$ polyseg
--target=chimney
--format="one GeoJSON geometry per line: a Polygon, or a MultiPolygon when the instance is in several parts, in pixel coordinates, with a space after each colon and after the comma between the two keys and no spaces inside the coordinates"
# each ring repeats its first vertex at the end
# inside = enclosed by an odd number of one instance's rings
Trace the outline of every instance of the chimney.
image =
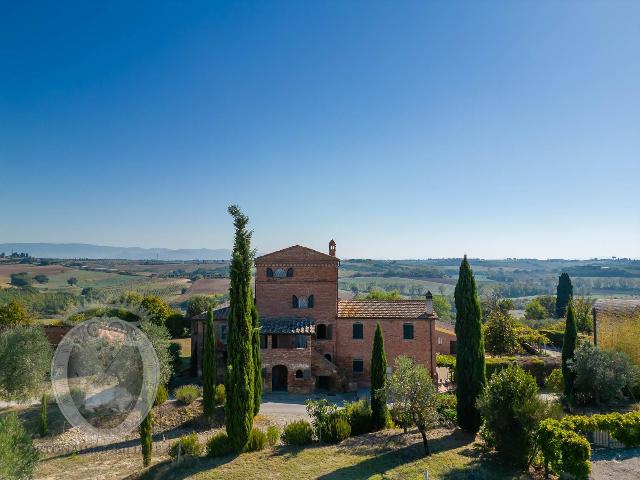
{"type": "Polygon", "coordinates": [[[334,240],[332,239],[329,243],[329,255],[335,257],[336,253],[336,244],[334,240]]]}
{"type": "Polygon", "coordinates": [[[425,298],[426,298],[426,314],[429,315],[433,315],[433,296],[431,292],[427,291],[425,298]]]}

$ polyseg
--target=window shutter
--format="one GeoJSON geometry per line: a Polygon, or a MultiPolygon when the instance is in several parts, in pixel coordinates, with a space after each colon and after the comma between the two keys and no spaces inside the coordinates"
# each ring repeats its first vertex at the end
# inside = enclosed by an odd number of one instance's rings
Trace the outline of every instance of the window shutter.
{"type": "Polygon", "coordinates": [[[332,339],[332,326],[330,323],[328,326],[327,324],[327,328],[326,333],[327,331],[326,338],[328,339],[332,339]]]}
{"type": "Polygon", "coordinates": [[[293,277],[294,270],[292,269],[294,268],[288,268],[286,273],[286,277],[293,277]]]}
{"type": "Polygon", "coordinates": [[[309,379],[311,375],[311,374],[310,370],[306,369],[303,372],[303,378],[305,379],[309,379]]]}
{"type": "Polygon", "coordinates": [[[298,308],[298,300],[297,296],[293,295],[292,298],[292,307],[294,308],[298,308]]]}
{"type": "Polygon", "coordinates": [[[308,308],[313,308],[314,306],[314,295],[310,295],[308,298],[308,308]]]}
{"type": "Polygon", "coordinates": [[[272,277],[274,276],[273,271],[271,268],[267,268],[267,269],[266,273],[267,277],[272,277]]]}

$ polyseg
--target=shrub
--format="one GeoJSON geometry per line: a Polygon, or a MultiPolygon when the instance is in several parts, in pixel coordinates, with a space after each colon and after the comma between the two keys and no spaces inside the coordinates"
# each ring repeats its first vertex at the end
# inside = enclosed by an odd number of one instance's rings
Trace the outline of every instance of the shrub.
{"type": "Polygon", "coordinates": [[[298,420],[286,425],[281,436],[282,442],[287,445],[307,445],[312,443],[313,430],[309,422],[302,420],[298,420]]]}
{"type": "Polygon", "coordinates": [[[267,443],[267,436],[261,429],[253,428],[251,432],[247,443],[244,449],[244,452],[260,451],[264,449],[267,443]]]}
{"type": "Polygon", "coordinates": [[[396,405],[392,405],[390,409],[390,415],[393,423],[404,430],[404,433],[407,433],[408,428],[414,424],[410,416],[406,410],[402,408],[400,408],[396,405]]]}
{"type": "Polygon", "coordinates": [[[10,281],[11,285],[18,287],[23,287],[30,286],[32,282],[27,272],[21,272],[19,273],[12,273],[10,276],[11,280],[10,281]]]}
{"type": "Polygon", "coordinates": [[[17,415],[13,413],[4,416],[0,416],[0,478],[5,479],[16,480],[26,478],[32,478],[39,458],[39,452],[33,444],[32,439],[17,415]]]}
{"type": "Polygon", "coordinates": [[[348,438],[351,434],[351,428],[345,415],[341,412],[337,412],[330,416],[322,428],[321,437],[321,441],[332,444],[338,443],[348,438]]]}
{"type": "Polygon", "coordinates": [[[363,399],[358,401],[345,404],[344,413],[350,425],[351,431],[351,435],[355,436],[371,432],[373,431],[372,410],[368,401],[363,399]]]}
{"type": "Polygon", "coordinates": [[[214,394],[214,401],[216,405],[220,406],[225,404],[226,398],[225,386],[224,384],[220,384],[216,386],[214,394]]]}
{"type": "Polygon", "coordinates": [[[314,433],[318,441],[322,442],[324,439],[325,430],[329,429],[329,423],[331,419],[338,411],[337,406],[325,399],[315,400],[308,399],[305,402],[307,413],[311,417],[314,433]]]}
{"type": "Polygon", "coordinates": [[[154,403],[154,406],[158,406],[163,404],[168,400],[168,396],[169,396],[167,388],[164,384],[160,384],[158,387],[154,403]]]}
{"type": "Polygon", "coordinates": [[[193,432],[188,435],[180,437],[180,439],[172,444],[169,450],[169,455],[173,460],[177,459],[179,450],[181,456],[188,457],[197,457],[201,455],[203,448],[199,441],[198,436],[193,432]]]}
{"type": "Polygon", "coordinates": [[[582,436],[569,429],[563,427],[560,422],[554,419],[546,419],[541,422],[538,430],[537,441],[544,462],[546,474],[551,469],[557,473],[566,473],[581,478],[587,477],[591,470],[591,465],[589,460],[591,451],[589,442],[582,436]]]}
{"type": "Polygon", "coordinates": [[[437,411],[443,420],[449,423],[456,423],[457,419],[457,398],[455,394],[446,393],[442,394],[439,394],[437,398],[437,411]]]}
{"type": "Polygon", "coordinates": [[[190,327],[190,322],[181,314],[177,312],[173,312],[167,317],[165,321],[165,325],[169,331],[172,338],[183,338],[189,335],[190,327]]]}
{"type": "Polygon", "coordinates": [[[534,378],[528,374],[518,365],[514,365],[496,374],[492,377],[479,400],[478,404],[484,421],[482,435],[488,445],[496,449],[498,453],[508,461],[516,465],[525,466],[529,464],[530,457],[535,449],[535,436],[538,429],[539,422],[548,415],[549,406],[538,398],[538,388],[534,378]]]}
{"type": "Polygon", "coordinates": [[[570,367],[575,374],[574,389],[576,402],[583,404],[596,403],[607,403],[624,397],[625,392],[629,391],[636,382],[637,368],[631,362],[630,358],[625,354],[621,352],[606,350],[602,350],[588,342],[583,342],[576,348],[573,361],[570,367]]]}
{"type": "Polygon", "coordinates": [[[269,445],[269,446],[273,446],[277,443],[280,433],[277,427],[273,426],[269,426],[266,431],[267,441],[269,445]]]}
{"type": "Polygon", "coordinates": [[[562,393],[564,386],[564,382],[562,374],[562,370],[559,368],[555,368],[547,378],[545,382],[546,387],[551,391],[555,393],[562,393]]]}
{"type": "Polygon", "coordinates": [[[228,438],[226,432],[219,432],[210,438],[207,443],[207,455],[211,457],[217,457],[229,455],[233,453],[233,450],[228,438]]]}
{"type": "Polygon", "coordinates": [[[180,373],[182,365],[181,355],[181,347],[179,344],[171,342],[168,347],[168,351],[170,359],[170,363],[172,371],[174,375],[180,373]]]}
{"type": "Polygon", "coordinates": [[[185,385],[176,389],[175,392],[176,399],[180,402],[187,405],[191,404],[195,399],[199,397],[200,393],[199,387],[195,385],[185,385]]]}

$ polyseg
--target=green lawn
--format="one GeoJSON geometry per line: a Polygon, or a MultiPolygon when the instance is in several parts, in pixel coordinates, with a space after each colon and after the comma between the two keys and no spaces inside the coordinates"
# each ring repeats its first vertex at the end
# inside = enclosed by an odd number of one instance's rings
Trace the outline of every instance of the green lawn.
{"type": "Polygon", "coordinates": [[[367,435],[349,439],[337,446],[309,447],[305,448],[283,447],[218,459],[201,458],[184,466],[177,466],[164,462],[156,465],[139,478],[143,480],[166,478],[197,480],[212,480],[216,479],[243,480],[256,478],[286,480],[318,479],[325,480],[352,480],[359,479],[392,480],[423,480],[425,468],[429,469],[430,479],[467,479],[472,471],[480,478],[501,480],[508,479],[530,478],[526,473],[503,466],[490,455],[484,455],[480,447],[474,443],[472,437],[459,431],[440,430],[430,442],[434,453],[426,458],[418,435],[404,436],[398,431],[367,435]]]}

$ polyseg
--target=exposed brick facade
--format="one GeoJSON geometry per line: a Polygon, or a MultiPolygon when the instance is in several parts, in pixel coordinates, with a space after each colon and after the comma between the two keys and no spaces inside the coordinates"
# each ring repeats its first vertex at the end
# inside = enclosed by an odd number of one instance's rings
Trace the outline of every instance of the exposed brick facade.
{"type": "MultiPolygon", "coordinates": [[[[335,256],[335,243],[331,243],[328,255],[298,245],[256,258],[255,302],[262,320],[267,318],[270,330],[263,329],[263,346],[261,350],[263,367],[264,390],[285,389],[290,392],[307,393],[319,388],[338,390],[369,386],[371,354],[376,322],[380,323],[383,330],[388,364],[390,368],[398,355],[408,355],[426,367],[435,379],[436,315],[427,312],[425,301],[347,301],[338,303],[338,275],[339,261],[335,256]],[[303,334],[293,328],[287,335],[273,328],[280,322],[290,326],[303,319],[312,325],[312,330],[303,334]],[[353,323],[362,324],[362,339],[354,339],[353,323]],[[273,348],[276,335],[278,348],[273,348]]],[[[204,315],[192,320],[192,356],[195,373],[201,374],[203,327],[204,315]]],[[[221,329],[226,323],[227,309],[216,310],[217,338],[220,339],[221,329]]],[[[225,373],[223,365],[226,358],[226,345],[218,341],[219,376],[225,373]]]]}

